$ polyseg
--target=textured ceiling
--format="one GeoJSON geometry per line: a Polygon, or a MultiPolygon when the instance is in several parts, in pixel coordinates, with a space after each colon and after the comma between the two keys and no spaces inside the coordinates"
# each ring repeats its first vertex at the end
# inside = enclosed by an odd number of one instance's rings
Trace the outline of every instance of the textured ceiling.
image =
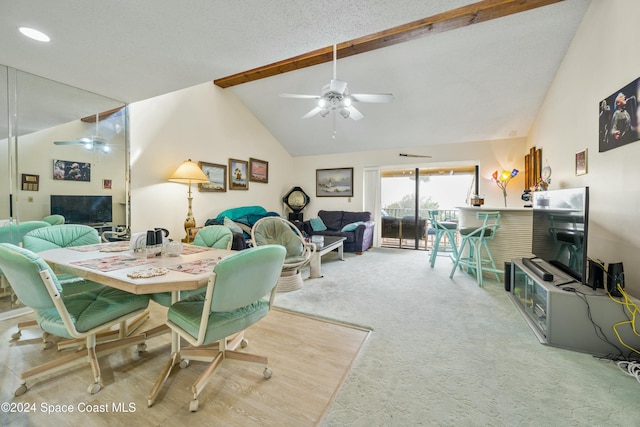
{"type": "MultiPolygon", "coordinates": [[[[16,2],[0,0],[0,63],[128,103],[206,82],[410,22],[475,2],[460,0],[405,1],[394,0],[338,1],[267,0],[250,2],[198,0],[183,2],[163,0],[114,1],[74,0],[59,2],[40,0],[16,2]],[[44,45],[24,38],[16,31],[18,26],[32,26],[50,34],[52,42],[44,45]]],[[[333,75],[333,64],[324,64],[225,89],[233,91],[293,156],[505,138],[526,135],[568,46],[591,0],[566,0],[557,4],[338,60],[337,77],[348,82],[351,93],[392,92],[396,98],[392,104],[356,104],[366,118],[356,121],[331,116],[301,120],[301,116],[313,108],[313,101],[279,98],[278,93],[318,94],[333,75]]]]}

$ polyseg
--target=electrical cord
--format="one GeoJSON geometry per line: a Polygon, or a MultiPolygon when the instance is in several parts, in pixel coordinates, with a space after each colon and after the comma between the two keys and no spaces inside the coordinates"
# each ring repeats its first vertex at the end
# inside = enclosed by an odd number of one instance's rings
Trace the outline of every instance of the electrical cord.
{"type": "Polygon", "coordinates": [[[626,374],[633,377],[640,383],[640,362],[632,361],[623,361],[625,360],[616,362],[616,364],[621,371],[626,374]]]}

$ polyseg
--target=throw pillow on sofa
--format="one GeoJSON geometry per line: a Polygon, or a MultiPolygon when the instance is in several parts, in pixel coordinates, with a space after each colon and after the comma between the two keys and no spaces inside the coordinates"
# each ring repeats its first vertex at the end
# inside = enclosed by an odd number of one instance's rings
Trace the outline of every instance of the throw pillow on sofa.
{"type": "Polygon", "coordinates": [[[327,228],[321,218],[317,217],[310,219],[310,223],[313,230],[314,231],[323,231],[327,230],[327,228]]]}
{"type": "Polygon", "coordinates": [[[365,223],[363,221],[359,221],[357,222],[351,223],[344,226],[341,230],[343,232],[355,231],[358,226],[365,223]]]}
{"type": "Polygon", "coordinates": [[[224,225],[228,228],[233,232],[239,233],[243,233],[243,231],[241,227],[232,220],[227,217],[224,217],[224,225]]]}

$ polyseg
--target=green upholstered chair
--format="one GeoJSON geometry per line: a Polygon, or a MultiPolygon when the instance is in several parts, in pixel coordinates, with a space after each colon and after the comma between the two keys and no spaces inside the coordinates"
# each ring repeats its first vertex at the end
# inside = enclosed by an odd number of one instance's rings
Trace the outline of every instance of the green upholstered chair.
{"type": "Polygon", "coordinates": [[[286,256],[280,278],[278,282],[277,290],[281,292],[286,291],[293,291],[301,288],[303,284],[300,269],[309,263],[311,257],[315,249],[315,245],[305,242],[304,238],[298,228],[290,222],[283,218],[274,216],[270,216],[261,219],[255,223],[252,229],[252,242],[254,246],[270,245],[274,244],[284,246],[286,250],[286,256]]]}
{"type": "Polygon", "coordinates": [[[82,364],[89,363],[93,373],[93,382],[87,390],[92,394],[98,392],[102,386],[97,354],[102,356],[136,344],[144,345],[145,335],[125,337],[127,319],[138,315],[146,310],[148,303],[148,296],[136,295],[104,286],[98,289],[66,296],[59,280],[47,263],[34,252],[6,243],[0,243],[0,265],[21,301],[33,310],[39,325],[46,332],[60,337],[85,339],[87,345],[83,349],[22,372],[21,377],[23,383],[15,392],[16,397],[27,391],[27,381],[82,364]],[[121,339],[96,346],[96,334],[110,329],[113,325],[120,325],[121,339]]]}
{"type": "Polygon", "coordinates": [[[231,249],[233,234],[229,228],[221,225],[209,225],[211,226],[206,226],[199,230],[193,240],[193,245],[222,249],[231,249]]]}
{"type": "MultiPolygon", "coordinates": [[[[233,238],[233,234],[229,228],[221,225],[212,225],[210,226],[206,226],[199,230],[193,241],[193,245],[221,249],[230,249],[233,238]]],[[[155,302],[166,307],[171,305],[171,292],[163,292],[159,293],[151,294],[151,299],[155,302]]],[[[204,289],[198,289],[190,291],[181,291],[181,298],[185,298],[200,293],[204,293],[204,289]]]]}
{"type": "MultiPolygon", "coordinates": [[[[33,230],[24,235],[22,245],[25,248],[35,252],[39,252],[52,249],[96,244],[100,244],[100,238],[97,230],[90,226],[77,224],[63,224],[50,227],[44,227],[33,230]]],[[[75,293],[103,288],[100,284],[82,279],[68,274],[58,274],[58,278],[67,296],[75,293]]],[[[18,339],[21,335],[21,330],[38,328],[37,321],[18,322],[18,331],[12,335],[12,339],[18,339]]],[[[61,349],[74,346],[76,341],[59,343],[58,348],[61,349]]],[[[51,346],[52,342],[48,340],[48,334],[43,334],[43,345],[45,349],[51,346]]],[[[130,332],[135,330],[135,326],[130,324],[128,329],[130,332]]],[[[107,339],[107,334],[102,334],[100,338],[107,339]]]]}
{"type": "Polygon", "coordinates": [[[457,222],[442,220],[440,218],[440,212],[437,210],[429,210],[428,214],[431,225],[435,232],[435,235],[430,256],[430,266],[433,268],[435,264],[436,258],[442,242],[444,240],[448,241],[448,244],[451,249],[453,259],[457,258],[456,235],[458,224],[457,222]]]}
{"type": "Polygon", "coordinates": [[[267,245],[240,251],[222,259],[215,267],[209,279],[205,294],[197,294],[173,304],[168,310],[167,325],[192,346],[173,354],[154,387],[148,402],[149,406],[153,405],[155,397],[169,375],[173,366],[180,361],[180,366],[187,367],[190,359],[211,362],[191,388],[193,399],[190,404],[190,411],[198,410],[198,397],[206,383],[225,359],[258,364],[264,367],[263,376],[268,379],[271,375],[267,357],[234,351],[238,344],[228,345],[230,337],[240,334],[247,328],[266,316],[270,310],[274,300],[276,287],[286,253],[282,245],[267,245]],[[210,346],[217,343],[215,347],[210,346]]]}
{"type": "Polygon", "coordinates": [[[483,285],[483,272],[490,272],[495,274],[496,280],[500,281],[499,274],[505,271],[497,269],[487,242],[493,239],[499,226],[500,216],[500,212],[478,212],[476,217],[482,221],[482,225],[478,227],[462,228],[459,231],[462,241],[449,277],[452,278],[458,268],[466,267],[467,271],[474,273],[479,286],[483,285]]]}
{"type": "Polygon", "coordinates": [[[48,223],[51,225],[60,225],[65,224],[65,218],[63,215],[55,214],[51,214],[53,215],[44,216],[43,221],[48,223]]]}
{"type": "MultiPolygon", "coordinates": [[[[1,227],[0,228],[0,243],[10,243],[21,247],[24,235],[32,230],[43,227],[47,227],[51,225],[44,221],[27,221],[19,223],[11,222],[1,227]]],[[[14,294],[9,282],[0,269],[0,296],[4,296],[8,295],[10,297],[12,306],[16,303],[14,294]]]]}
{"type": "Polygon", "coordinates": [[[59,248],[80,246],[100,243],[100,238],[96,229],[87,225],[73,224],[65,224],[49,227],[36,229],[31,231],[24,235],[22,242],[24,247],[34,252],[40,252],[46,250],[59,248]]]}

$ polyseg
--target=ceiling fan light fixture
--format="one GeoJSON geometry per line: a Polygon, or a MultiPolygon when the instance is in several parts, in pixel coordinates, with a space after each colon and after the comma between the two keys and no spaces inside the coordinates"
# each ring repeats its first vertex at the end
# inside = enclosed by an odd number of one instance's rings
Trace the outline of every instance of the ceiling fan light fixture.
{"type": "Polygon", "coordinates": [[[351,98],[347,97],[344,97],[342,101],[342,103],[344,107],[350,107],[352,104],[351,98]]]}
{"type": "Polygon", "coordinates": [[[91,151],[92,149],[93,151],[94,146],[93,142],[85,142],[84,146],[85,150],[91,151]]]}
{"type": "Polygon", "coordinates": [[[350,115],[350,111],[348,109],[344,108],[340,108],[339,111],[339,112],[343,118],[347,119],[350,115]]]}
{"type": "Polygon", "coordinates": [[[323,108],[327,107],[327,100],[324,98],[320,98],[318,102],[318,106],[321,108],[323,108]]]}
{"type": "Polygon", "coordinates": [[[102,152],[106,154],[110,152],[111,150],[110,146],[106,145],[103,145],[100,149],[102,152]]]}

